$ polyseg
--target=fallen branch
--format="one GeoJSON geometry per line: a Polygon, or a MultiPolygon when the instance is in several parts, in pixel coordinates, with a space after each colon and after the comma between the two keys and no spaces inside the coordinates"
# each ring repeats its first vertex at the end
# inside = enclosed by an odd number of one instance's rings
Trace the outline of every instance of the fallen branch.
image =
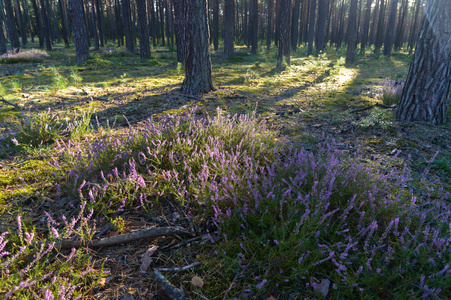
{"type": "Polygon", "coordinates": [[[184,293],[169,282],[159,271],[154,269],[154,280],[158,286],[162,287],[161,288],[168,297],[173,300],[184,300],[186,299],[184,293]]]}
{"type": "Polygon", "coordinates": [[[3,96],[0,96],[0,101],[6,104],[10,105],[19,110],[22,111],[22,109],[16,104],[10,102],[4,99],[3,96]]]}
{"type": "Polygon", "coordinates": [[[183,267],[167,268],[154,268],[154,271],[165,272],[179,272],[184,271],[197,266],[200,265],[200,262],[195,262],[195,263],[183,267]]]}
{"type": "Polygon", "coordinates": [[[158,237],[163,236],[172,236],[178,234],[190,234],[184,228],[178,227],[163,227],[161,228],[155,228],[140,230],[130,233],[109,238],[105,238],[97,240],[85,241],[76,241],[64,240],[59,243],[59,248],[63,249],[67,249],[85,247],[94,248],[103,247],[107,247],[119,244],[126,243],[142,239],[146,239],[158,237]]]}
{"type": "Polygon", "coordinates": [[[394,106],[382,104],[376,103],[376,104],[365,107],[352,110],[352,112],[358,112],[368,110],[372,108],[377,107],[388,109],[392,109],[397,107],[397,105],[392,105],[394,106]]]}

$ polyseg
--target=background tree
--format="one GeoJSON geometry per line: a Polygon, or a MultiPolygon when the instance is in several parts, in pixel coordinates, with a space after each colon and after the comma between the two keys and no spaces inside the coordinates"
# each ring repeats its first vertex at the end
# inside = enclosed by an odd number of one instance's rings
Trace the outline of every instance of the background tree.
{"type": "Polygon", "coordinates": [[[290,19],[291,9],[291,0],[280,0],[280,28],[279,47],[277,61],[277,68],[281,68],[283,64],[283,57],[285,57],[286,63],[288,65],[290,65],[290,48],[291,40],[290,36],[291,34],[290,25],[291,17],[290,19]]]}
{"type": "Polygon", "coordinates": [[[327,15],[328,13],[329,0],[319,0],[318,3],[318,16],[317,20],[316,37],[316,53],[318,54],[322,51],[324,50],[325,44],[325,35],[327,15]]]}
{"type": "Polygon", "coordinates": [[[136,0],[137,7],[138,21],[138,31],[140,51],[140,56],[142,59],[151,57],[149,38],[147,22],[146,4],[145,0],[136,0]]]}
{"type": "Polygon", "coordinates": [[[22,8],[21,10],[20,0],[15,0],[15,8],[17,23],[18,25],[21,38],[21,43],[24,47],[27,43],[27,38],[25,26],[23,19],[22,8]]]}
{"type": "Polygon", "coordinates": [[[299,29],[299,24],[300,4],[300,0],[293,0],[293,4],[292,2],[293,7],[291,25],[291,48],[296,51],[298,41],[299,29]]]}
{"type": "Polygon", "coordinates": [[[397,120],[405,122],[412,122],[416,121],[437,124],[441,124],[446,122],[447,114],[447,101],[450,95],[451,79],[451,1],[447,0],[430,0],[427,2],[426,13],[418,42],[399,104],[396,114],[397,120]]]}
{"type": "Polygon", "coordinates": [[[219,46],[219,4],[220,0],[214,0],[212,1],[213,5],[213,20],[212,24],[213,30],[212,34],[213,40],[214,50],[217,51],[219,46]]]}
{"type": "Polygon", "coordinates": [[[5,54],[7,51],[6,42],[7,44],[6,36],[5,38],[3,27],[4,18],[3,17],[3,6],[1,0],[0,1],[0,55],[5,54]]]}
{"type": "Polygon", "coordinates": [[[235,28],[235,13],[234,15],[235,7],[235,0],[224,0],[224,57],[227,58],[233,55],[234,50],[235,28]]]}
{"type": "Polygon", "coordinates": [[[85,22],[83,14],[83,5],[82,0],[69,0],[69,5],[73,27],[74,35],[74,40],[76,51],[76,60],[78,64],[79,64],[85,61],[89,58],[89,52],[88,33],[85,22]]]}
{"type": "Polygon", "coordinates": [[[364,54],[367,41],[369,32],[370,25],[371,11],[372,0],[367,0],[366,4],[365,15],[364,19],[363,30],[361,40],[361,44],[360,53],[363,54],[364,54]]]}
{"type": "Polygon", "coordinates": [[[183,0],[185,9],[185,77],[181,89],[182,93],[193,95],[209,92],[214,89],[211,74],[211,69],[210,46],[206,0],[183,0]]]}
{"type": "Polygon", "coordinates": [[[314,35],[315,31],[315,27],[316,7],[316,0],[310,0],[310,13],[309,17],[308,36],[308,44],[307,55],[311,55],[313,50],[314,35]]]}
{"type": "Polygon", "coordinates": [[[351,0],[348,20],[348,24],[346,36],[347,44],[347,50],[346,63],[351,63],[355,61],[356,37],[357,39],[357,5],[357,1],[359,0],[351,0]]]}
{"type": "Polygon", "coordinates": [[[385,33],[384,46],[384,52],[383,52],[385,56],[390,56],[393,43],[394,30],[395,26],[397,9],[398,0],[391,0],[389,10],[387,25],[385,33]]]}
{"type": "Polygon", "coordinates": [[[135,52],[134,51],[135,43],[133,30],[134,32],[134,27],[132,23],[130,4],[130,0],[121,0],[122,4],[122,9],[124,26],[125,38],[126,49],[131,53],[135,52]]]}
{"type": "Polygon", "coordinates": [[[9,36],[12,48],[17,52],[20,50],[20,44],[16,27],[14,16],[13,8],[11,2],[11,0],[4,0],[4,4],[6,13],[6,22],[7,32],[9,36]]]}
{"type": "Polygon", "coordinates": [[[185,31],[184,24],[184,18],[183,16],[184,10],[183,6],[185,2],[182,0],[174,0],[174,12],[175,16],[174,25],[176,41],[177,55],[177,62],[184,64],[185,63],[185,59],[184,38],[185,34],[184,29],[185,31]]]}
{"type": "Polygon", "coordinates": [[[50,20],[48,16],[48,10],[46,6],[45,0],[41,0],[41,13],[43,25],[43,34],[45,38],[46,48],[48,51],[52,50],[52,44],[51,29],[50,20]]]}

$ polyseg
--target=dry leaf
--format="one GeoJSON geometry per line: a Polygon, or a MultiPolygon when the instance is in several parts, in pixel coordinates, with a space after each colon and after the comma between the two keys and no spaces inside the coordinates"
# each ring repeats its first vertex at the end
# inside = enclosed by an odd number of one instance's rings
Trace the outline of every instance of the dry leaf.
{"type": "Polygon", "coordinates": [[[203,279],[197,276],[194,276],[191,281],[192,285],[196,286],[197,287],[203,287],[204,284],[203,279]]]}
{"type": "Polygon", "coordinates": [[[141,272],[146,272],[151,264],[153,260],[152,260],[151,256],[157,251],[158,247],[159,246],[151,246],[144,254],[142,258],[142,263],[140,269],[141,272]]]}
{"type": "Polygon", "coordinates": [[[99,282],[99,285],[104,286],[106,283],[106,278],[101,278],[99,282]]]}
{"type": "Polygon", "coordinates": [[[315,292],[318,292],[324,295],[325,296],[327,296],[328,292],[329,292],[330,280],[326,279],[322,279],[320,284],[314,284],[313,287],[315,292]]]}
{"type": "Polygon", "coordinates": [[[277,298],[273,297],[275,296],[270,295],[266,300],[277,300],[277,298]]]}

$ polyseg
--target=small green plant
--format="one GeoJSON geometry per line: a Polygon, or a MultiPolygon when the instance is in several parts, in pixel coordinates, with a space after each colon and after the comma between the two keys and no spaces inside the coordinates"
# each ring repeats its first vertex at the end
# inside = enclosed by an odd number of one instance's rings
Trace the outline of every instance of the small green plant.
{"type": "Polygon", "coordinates": [[[123,232],[125,227],[125,220],[121,217],[120,216],[113,219],[111,219],[111,223],[113,226],[114,231],[123,232]]]}
{"type": "Polygon", "coordinates": [[[57,90],[66,89],[69,85],[69,81],[60,73],[56,67],[52,67],[50,68],[52,75],[52,79],[54,86],[57,90]]]}
{"type": "Polygon", "coordinates": [[[372,110],[372,112],[366,117],[362,118],[362,119],[355,122],[353,122],[353,124],[365,129],[373,127],[378,127],[383,129],[386,130],[392,129],[394,127],[393,120],[393,115],[388,111],[377,107],[372,110]]]}
{"type": "Polygon", "coordinates": [[[81,83],[83,79],[81,75],[79,74],[77,69],[76,67],[72,67],[71,70],[71,74],[69,76],[70,80],[73,85],[77,85],[81,83]]]}
{"type": "Polygon", "coordinates": [[[350,122],[354,120],[354,117],[351,110],[347,110],[341,113],[337,114],[335,114],[332,118],[332,122],[335,123],[350,122]]]}
{"type": "Polygon", "coordinates": [[[22,88],[20,83],[19,82],[15,80],[11,80],[10,82],[9,80],[9,89],[12,93],[21,92],[22,88]]]}

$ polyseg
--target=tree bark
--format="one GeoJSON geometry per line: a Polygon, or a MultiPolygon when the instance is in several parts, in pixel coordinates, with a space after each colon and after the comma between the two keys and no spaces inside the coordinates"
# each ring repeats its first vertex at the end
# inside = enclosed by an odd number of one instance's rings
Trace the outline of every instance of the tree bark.
{"type": "Polygon", "coordinates": [[[310,3],[310,9],[308,38],[308,44],[307,55],[311,55],[313,51],[313,45],[315,33],[314,29],[315,29],[316,6],[316,0],[311,0],[310,3]]]}
{"type": "Polygon", "coordinates": [[[378,23],[376,38],[375,45],[375,53],[379,53],[381,47],[383,42],[385,25],[385,14],[386,8],[385,6],[386,2],[385,0],[381,0],[380,7],[378,23]]]}
{"type": "Polygon", "coordinates": [[[402,46],[404,42],[404,41],[405,19],[408,12],[408,0],[402,0],[401,3],[401,10],[399,14],[398,22],[396,30],[396,36],[394,44],[394,48],[397,50],[401,49],[402,46]]]}
{"type": "Polygon", "coordinates": [[[280,0],[280,27],[279,48],[277,62],[277,68],[281,68],[283,65],[283,57],[285,57],[287,65],[290,65],[290,47],[291,39],[290,37],[291,33],[290,26],[291,16],[290,18],[291,10],[291,0],[280,0]]]}
{"type": "Polygon", "coordinates": [[[234,51],[235,28],[235,13],[234,15],[235,7],[235,0],[224,0],[224,57],[227,58],[232,56],[234,51]]]}
{"type": "Polygon", "coordinates": [[[367,0],[365,13],[363,29],[362,33],[361,44],[360,53],[363,54],[365,53],[365,48],[367,43],[370,25],[371,10],[372,0],[367,0]]]}
{"type": "Polygon", "coordinates": [[[221,0],[213,0],[213,19],[212,23],[213,31],[213,42],[214,50],[217,51],[219,46],[219,1],[221,0]]]}
{"type": "Polygon", "coordinates": [[[209,33],[207,15],[206,0],[183,0],[185,3],[185,45],[185,77],[181,89],[182,93],[190,95],[196,95],[209,92],[214,89],[212,81],[211,72],[210,44],[209,39],[209,33]]]}
{"type": "Polygon", "coordinates": [[[272,41],[272,40],[274,33],[273,27],[274,11],[274,0],[267,0],[267,42],[266,40],[267,46],[267,52],[268,50],[269,52],[272,41]]]}
{"type": "Polygon", "coordinates": [[[413,50],[414,45],[417,39],[417,29],[419,21],[419,13],[421,5],[421,0],[416,0],[415,10],[415,14],[414,14],[412,26],[410,34],[408,48],[409,46],[409,52],[412,52],[413,50]]]}
{"type": "Polygon", "coordinates": [[[316,52],[317,56],[322,50],[323,52],[325,45],[325,39],[326,21],[328,8],[329,4],[329,0],[319,0],[318,5],[318,15],[316,31],[316,52]]]}
{"type": "Polygon", "coordinates": [[[38,36],[39,42],[39,48],[42,49],[44,45],[44,39],[42,29],[41,16],[38,5],[36,1],[37,0],[31,0],[32,5],[35,13],[35,26],[36,32],[38,36]]]}
{"type": "Polygon", "coordinates": [[[185,1],[181,0],[174,0],[174,8],[175,18],[174,22],[176,42],[177,54],[177,62],[184,64],[185,64],[185,44],[184,40],[185,36],[184,19],[183,14],[184,10],[183,6],[185,1]]]}
{"type": "Polygon", "coordinates": [[[63,39],[66,47],[69,47],[70,43],[69,42],[69,35],[68,28],[66,11],[64,2],[63,0],[59,0],[58,2],[58,6],[60,11],[61,23],[63,39]]]}
{"type": "Polygon", "coordinates": [[[24,47],[27,43],[27,37],[26,33],[25,26],[23,19],[22,8],[21,10],[20,0],[15,0],[16,16],[18,24],[21,37],[21,42],[24,47]]]}
{"type": "Polygon", "coordinates": [[[0,55],[7,53],[7,49],[6,45],[7,41],[5,35],[4,36],[3,21],[4,23],[3,16],[3,6],[1,0],[0,2],[0,10],[1,8],[0,15],[0,55]]]}
{"type": "Polygon", "coordinates": [[[294,0],[293,10],[292,14],[291,23],[291,48],[295,51],[297,47],[298,42],[299,28],[299,23],[300,5],[300,1],[302,0],[294,0]]]}
{"type": "Polygon", "coordinates": [[[393,43],[393,39],[395,26],[397,9],[398,0],[391,0],[389,8],[389,12],[386,30],[385,33],[384,46],[384,50],[383,54],[386,56],[390,56],[393,43]]]}
{"type": "Polygon", "coordinates": [[[396,119],[405,122],[426,122],[434,124],[441,124],[447,122],[447,101],[450,95],[451,79],[451,1],[447,0],[428,0],[426,10],[426,15],[424,19],[418,42],[408,75],[398,107],[396,114],[396,119]]]}
{"type": "Polygon", "coordinates": [[[20,49],[20,44],[16,27],[14,16],[13,8],[11,2],[11,0],[4,0],[4,4],[6,13],[6,25],[12,48],[17,53],[20,49]]]}
{"type": "Polygon", "coordinates": [[[131,16],[130,0],[122,0],[122,9],[125,33],[125,40],[126,48],[130,53],[134,53],[134,46],[133,35],[134,37],[132,30],[134,30],[132,23],[131,16]]]}
{"type": "Polygon", "coordinates": [[[250,0],[250,22],[249,27],[251,50],[252,53],[256,53],[258,50],[258,0],[250,0]]]}
{"type": "Polygon", "coordinates": [[[82,0],[69,0],[69,5],[72,21],[74,33],[74,40],[76,51],[76,58],[77,64],[83,63],[85,61],[89,58],[89,52],[88,33],[85,22],[83,14],[83,7],[82,0]]]}
{"type": "Polygon", "coordinates": [[[370,44],[374,44],[375,42],[377,27],[377,20],[379,12],[379,10],[380,2],[382,1],[376,0],[376,3],[373,14],[373,19],[372,21],[370,34],[369,41],[370,44]]]}
{"type": "Polygon", "coordinates": [[[346,63],[351,63],[355,61],[356,38],[357,38],[356,26],[357,8],[357,1],[359,0],[351,0],[350,5],[350,7],[348,19],[348,25],[346,34],[347,46],[347,50],[346,63]]]}
{"type": "Polygon", "coordinates": [[[137,9],[138,17],[138,29],[139,39],[140,53],[140,57],[143,59],[151,57],[149,38],[147,21],[146,4],[145,0],[136,0],[137,9]]]}
{"type": "Polygon", "coordinates": [[[52,50],[52,44],[51,29],[50,20],[47,12],[48,10],[46,4],[44,0],[41,0],[41,13],[43,24],[45,41],[46,45],[46,49],[49,51],[52,50]]]}

